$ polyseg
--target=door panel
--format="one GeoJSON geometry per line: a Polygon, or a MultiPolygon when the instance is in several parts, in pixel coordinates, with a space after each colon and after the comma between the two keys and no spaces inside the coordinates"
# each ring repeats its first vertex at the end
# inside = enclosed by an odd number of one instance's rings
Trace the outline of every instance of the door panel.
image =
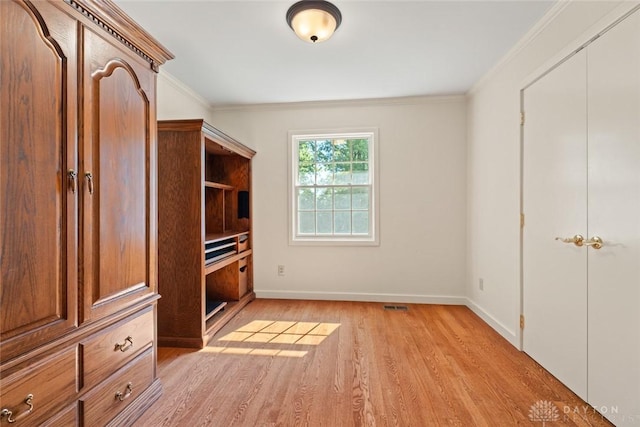
{"type": "Polygon", "coordinates": [[[598,408],[607,407],[606,415],[617,425],[636,425],[640,416],[640,157],[640,15],[637,11],[593,43],[588,48],[589,194],[589,236],[598,235],[605,241],[601,250],[589,249],[588,321],[589,337],[589,403],[598,408]]]}
{"type": "Polygon", "coordinates": [[[77,226],[77,193],[73,193],[67,174],[68,169],[77,170],[75,158],[76,112],[72,105],[76,95],[76,51],[74,23],[69,17],[48,4],[38,4],[39,10],[19,2],[1,1],[0,6],[0,52],[0,91],[2,95],[0,164],[1,241],[0,258],[0,305],[1,354],[3,361],[61,335],[76,326],[77,270],[76,256],[77,226]]]}
{"type": "Polygon", "coordinates": [[[580,396],[586,399],[587,345],[587,304],[585,286],[587,276],[586,261],[587,251],[583,248],[556,240],[556,236],[565,238],[586,232],[586,209],[587,203],[585,166],[586,162],[586,55],[582,50],[525,90],[524,96],[526,117],[523,141],[523,208],[526,218],[523,237],[523,295],[526,326],[523,336],[523,350],[580,396]]]}
{"type": "Polygon", "coordinates": [[[150,264],[155,265],[155,252],[151,243],[155,237],[150,236],[150,219],[155,217],[153,177],[155,173],[155,137],[151,132],[156,128],[151,124],[153,96],[153,73],[137,62],[137,58],[123,56],[121,51],[87,29],[84,34],[87,74],[92,77],[85,80],[85,112],[83,171],[92,177],[84,176],[84,276],[85,280],[82,319],[86,321],[114,312],[120,307],[154,292],[155,285],[150,264]]]}

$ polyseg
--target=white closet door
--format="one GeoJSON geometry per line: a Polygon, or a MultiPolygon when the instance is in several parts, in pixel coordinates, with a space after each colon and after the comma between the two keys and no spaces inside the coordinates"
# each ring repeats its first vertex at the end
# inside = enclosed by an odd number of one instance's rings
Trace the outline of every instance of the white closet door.
{"type": "Polygon", "coordinates": [[[523,335],[523,349],[533,358],[583,399],[587,398],[587,287],[586,248],[555,240],[556,237],[568,238],[578,234],[584,235],[587,229],[586,143],[587,122],[586,105],[586,54],[581,51],[526,89],[524,95],[526,119],[523,141],[523,210],[526,216],[523,240],[523,296],[526,324],[523,335]]]}
{"type": "Polygon", "coordinates": [[[589,360],[588,378],[589,402],[618,426],[640,424],[640,13],[636,12],[601,37],[588,47],[588,137],[589,193],[589,237],[596,235],[604,239],[604,246],[600,250],[588,249],[589,280],[588,287],[588,338],[589,360]]]}

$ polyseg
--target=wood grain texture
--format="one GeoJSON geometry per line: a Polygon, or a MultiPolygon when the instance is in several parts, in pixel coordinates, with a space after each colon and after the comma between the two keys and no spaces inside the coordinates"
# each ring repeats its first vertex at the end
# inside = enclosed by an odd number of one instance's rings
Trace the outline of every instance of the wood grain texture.
{"type": "MultiPolygon", "coordinates": [[[[127,362],[105,356],[102,339],[114,332],[112,325],[137,311],[153,305],[157,299],[156,122],[156,68],[171,56],[109,0],[0,1],[0,98],[0,242],[0,408],[12,408],[18,425],[83,425],[79,411],[101,411],[77,400],[111,381],[121,380],[115,370],[127,362]],[[84,173],[93,173],[93,195],[84,173]],[[28,395],[33,394],[33,412],[28,412],[28,395]]],[[[152,384],[145,392],[142,380],[136,390],[137,397],[124,411],[110,410],[103,417],[129,424],[160,395],[160,384],[155,375],[155,321],[149,307],[144,327],[148,360],[145,384],[152,384]]],[[[10,421],[3,416],[0,422],[3,426],[10,421]]]]}
{"type": "Polygon", "coordinates": [[[0,62],[0,89],[2,106],[0,112],[0,233],[2,239],[0,254],[0,359],[4,361],[73,329],[76,323],[77,279],[76,243],[77,229],[77,196],[68,189],[67,169],[75,169],[75,107],[67,106],[76,96],[76,44],[74,32],[67,29],[74,24],[74,20],[48,4],[42,4],[40,10],[23,3],[4,1],[0,3],[0,49],[3,58],[0,62]]]}
{"type": "Polygon", "coordinates": [[[84,79],[83,128],[82,166],[80,191],[83,197],[83,245],[85,256],[83,260],[84,284],[81,323],[115,312],[121,306],[154,293],[156,289],[156,278],[152,274],[151,266],[156,264],[155,234],[151,228],[152,220],[155,216],[155,179],[156,135],[150,133],[151,125],[155,118],[155,74],[137,63],[137,58],[127,55],[96,33],[87,29],[84,33],[84,70],[91,78],[84,79]],[[89,171],[93,177],[93,194],[91,184],[86,176],[89,171]]]}
{"type": "MultiPolygon", "coordinates": [[[[236,254],[205,264],[204,254],[205,238],[218,239],[227,236],[237,242],[239,232],[250,232],[250,220],[238,221],[238,189],[248,190],[250,185],[250,162],[254,152],[201,120],[159,121],[159,274],[161,299],[158,313],[159,345],[202,347],[213,334],[255,295],[250,291],[252,282],[252,269],[248,268],[240,281],[238,259],[251,256],[250,245],[247,241],[244,255],[236,254]],[[216,301],[235,302],[206,320],[205,303],[206,298],[216,301]]],[[[226,254],[218,253],[212,259],[226,254]]]]}
{"type": "Polygon", "coordinates": [[[162,297],[158,304],[158,333],[161,340],[171,337],[193,338],[200,340],[204,331],[204,323],[202,319],[204,311],[203,297],[204,293],[203,274],[204,253],[202,224],[204,220],[202,209],[203,201],[202,177],[204,166],[200,131],[177,132],[173,131],[163,131],[158,133],[158,226],[159,292],[162,297]]]}
{"type": "Polygon", "coordinates": [[[134,426],[180,426],[185,425],[252,426],[499,426],[534,425],[529,416],[531,407],[539,401],[549,401],[558,408],[559,420],[548,425],[583,426],[611,426],[597,411],[582,409],[586,404],[525,354],[517,350],[468,309],[461,306],[409,305],[409,311],[385,311],[380,303],[256,300],[234,318],[200,351],[170,348],[159,349],[159,375],[164,385],[164,395],[134,426]],[[285,322],[298,322],[299,333],[310,323],[340,324],[336,329],[314,345],[307,335],[307,344],[279,344],[277,338],[265,343],[247,331],[263,328],[263,336],[279,333],[278,325],[289,326],[285,322]],[[245,336],[245,341],[228,341],[234,331],[245,336]]]}
{"type": "MultiPolygon", "coordinates": [[[[78,386],[76,377],[77,355],[76,348],[71,347],[39,360],[33,360],[29,369],[23,369],[15,374],[0,379],[0,408],[6,408],[12,411],[14,416],[24,419],[26,425],[37,425],[54,414],[63,407],[67,406],[77,398],[76,394],[78,386]],[[33,395],[34,412],[27,413],[29,407],[24,402],[26,397],[29,393],[33,395]]],[[[6,419],[2,418],[2,424],[5,425],[6,419]]]]}

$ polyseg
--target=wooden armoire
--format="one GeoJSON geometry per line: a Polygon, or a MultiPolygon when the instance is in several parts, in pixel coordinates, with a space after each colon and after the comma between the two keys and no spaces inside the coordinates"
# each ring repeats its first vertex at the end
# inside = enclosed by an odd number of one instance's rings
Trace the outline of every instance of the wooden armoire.
{"type": "Polygon", "coordinates": [[[0,275],[0,425],[127,425],[140,416],[162,393],[156,373],[157,232],[156,74],[159,66],[173,56],[109,0],[57,0],[43,1],[0,1],[0,275]]]}

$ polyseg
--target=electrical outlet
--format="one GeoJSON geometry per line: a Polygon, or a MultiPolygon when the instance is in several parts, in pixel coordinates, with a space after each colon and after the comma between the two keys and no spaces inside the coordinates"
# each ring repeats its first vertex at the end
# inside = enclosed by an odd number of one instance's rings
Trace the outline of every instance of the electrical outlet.
{"type": "Polygon", "coordinates": [[[283,265],[278,265],[277,270],[278,275],[280,276],[284,276],[285,274],[285,266],[283,265]]]}
{"type": "Polygon", "coordinates": [[[479,289],[482,291],[484,288],[484,282],[483,278],[479,278],[479,289]]]}

